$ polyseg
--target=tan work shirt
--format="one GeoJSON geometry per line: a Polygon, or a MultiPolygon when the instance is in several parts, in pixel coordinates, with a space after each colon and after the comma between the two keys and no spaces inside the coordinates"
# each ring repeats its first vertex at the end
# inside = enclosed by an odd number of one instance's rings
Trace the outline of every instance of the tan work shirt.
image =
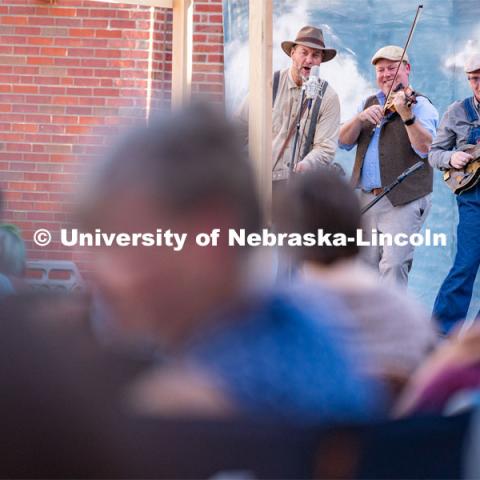
{"type": "MultiPolygon", "coordinates": [[[[302,93],[301,88],[296,85],[291,75],[290,68],[281,71],[276,98],[272,114],[272,166],[276,165],[273,171],[273,179],[283,179],[287,177],[289,165],[291,160],[295,134],[291,138],[280,159],[278,159],[282,146],[292,125],[296,125],[302,93]]],[[[340,120],[340,104],[338,95],[329,84],[324,95],[318,117],[313,143],[313,148],[302,161],[313,167],[331,163],[334,159],[339,132],[340,120]]],[[[307,110],[304,111],[300,126],[300,135],[296,151],[296,162],[298,162],[303,151],[311,120],[311,111],[307,118],[307,110]]],[[[248,122],[248,102],[246,101],[240,111],[241,121],[248,122]]]]}

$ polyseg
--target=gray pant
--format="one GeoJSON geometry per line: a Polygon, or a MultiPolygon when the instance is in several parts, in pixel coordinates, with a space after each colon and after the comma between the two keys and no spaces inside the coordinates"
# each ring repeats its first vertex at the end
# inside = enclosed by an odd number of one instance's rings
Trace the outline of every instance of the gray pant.
{"type": "MultiPolygon", "coordinates": [[[[405,205],[394,207],[386,195],[362,217],[363,227],[363,238],[370,240],[372,236],[372,230],[376,229],[378,233],[386,233],[394,235],[398,233],[403,233],[409,236],[420,231],[431,207],[431,193],[405,205]]],[[[379,270],[380,276],[384,279],[393,284],[407,285],[409,272],[413,261],[414,247],[408,242],[406,246],[390,245],[362,247],[362,257],[375,268],[379,270]]],[[[360,191],[360,201],[362,208],[376,197],[373,194],[360,191]]]]}

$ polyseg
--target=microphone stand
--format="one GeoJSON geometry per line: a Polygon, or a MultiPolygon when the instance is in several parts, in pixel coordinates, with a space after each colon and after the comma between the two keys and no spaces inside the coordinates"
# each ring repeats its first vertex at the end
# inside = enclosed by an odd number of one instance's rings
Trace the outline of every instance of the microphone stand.
{"type": "Polygon", "coordinates": [[[411,167],[410,167],[399,175],[392,183],[385,187],[383,192],[379,195],[372,201],[362,208],[361,215],[365,214],[369,210],[377,203],[386,195],[397,186],[407,178],[414,173],[424,167],[424,162],[418,162],[411,167]]]}
{"type": "Polygon", "coordinates": [[[305,89],[306,88],[302,87],[302,93],[301,100],[298,113],[296,126],[296,130],[292,152],[291,160],[289,166],[289,171],[288,178],[290,178],[294,171],[294,167],[295,155],[298,141],[300,132],[301,118],[303,111],[303,105],[305,97],[305,89]]]}

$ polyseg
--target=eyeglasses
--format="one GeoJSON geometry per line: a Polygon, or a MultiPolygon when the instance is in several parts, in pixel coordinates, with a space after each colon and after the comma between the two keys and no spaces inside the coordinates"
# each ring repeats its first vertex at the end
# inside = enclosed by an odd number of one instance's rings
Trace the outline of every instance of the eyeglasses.
{"type": "Polygon", "coordinates": [[[468,76],[468,80],[473,84],[480,83],[480,76],[468,76]]]}

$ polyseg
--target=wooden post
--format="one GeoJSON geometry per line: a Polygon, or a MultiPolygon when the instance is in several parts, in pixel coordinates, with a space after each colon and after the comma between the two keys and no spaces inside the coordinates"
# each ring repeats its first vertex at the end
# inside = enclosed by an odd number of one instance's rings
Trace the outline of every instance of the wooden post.
{"type": "Polygon", "coordinates": [[[271,218],[272,174],[272,0],[249,0],[249,45],[250,59],[249,88],[249,145],[250,155],[254,163],[260,196],[268,223],[271,218]]]}
{"type": "Polygon", "coordinates": [[[193,0],[173,0],[173,27],[172,50],[172,108],[177,108],[190,101],[192,74],[192,50],[193,28],[193,0]]]}

